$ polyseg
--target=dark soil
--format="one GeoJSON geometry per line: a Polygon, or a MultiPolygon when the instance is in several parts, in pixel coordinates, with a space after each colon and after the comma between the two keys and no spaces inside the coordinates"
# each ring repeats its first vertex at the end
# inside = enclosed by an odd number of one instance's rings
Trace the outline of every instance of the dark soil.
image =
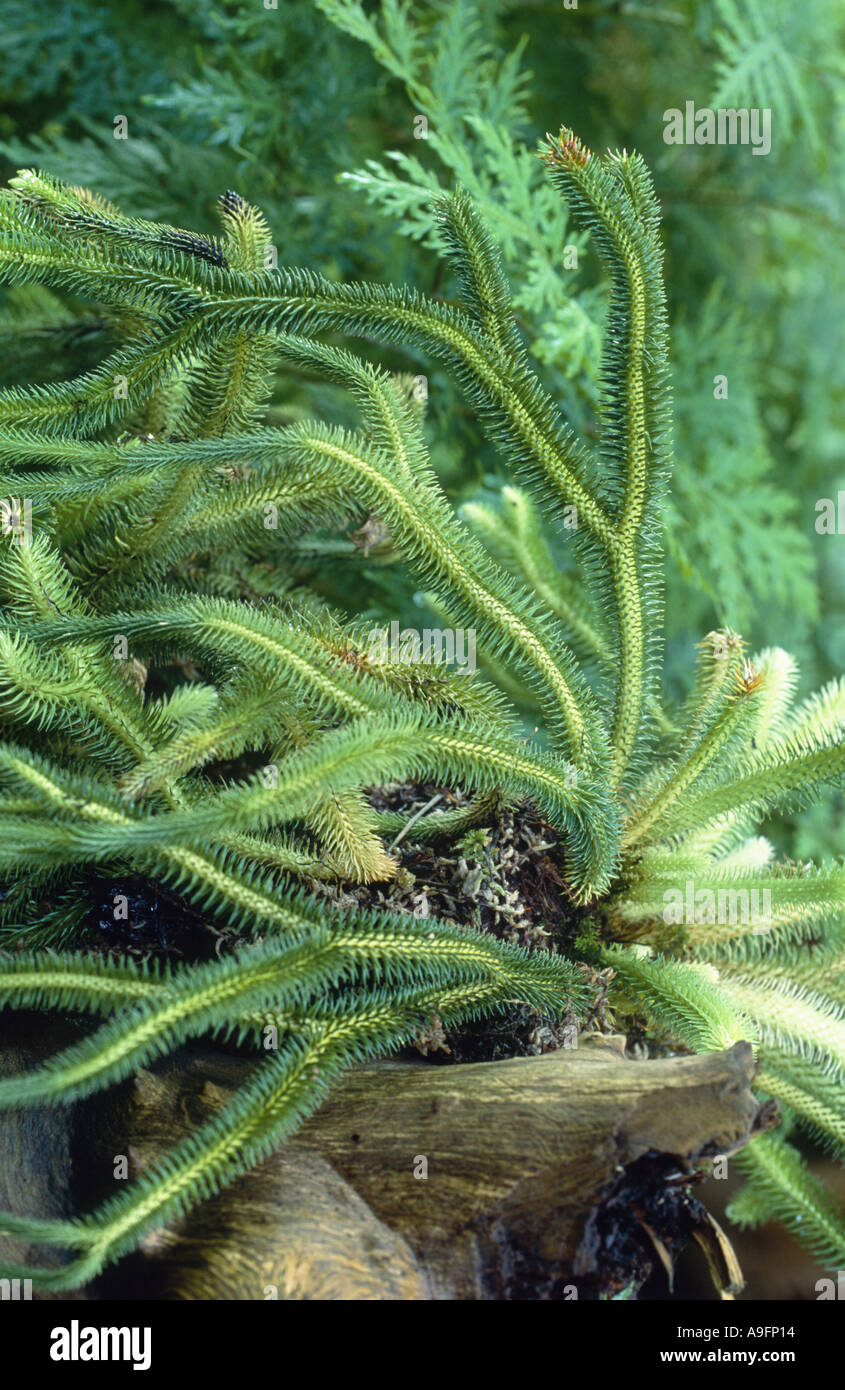
{"type": "MultiPolygon", "coordinates": [[[[310,884],[331,912],[359,907],[384,907],[422,919],[436,917],[488,931],[497,938],[532,949],[570,953],[586,916],[568,900],[556,832],[529,804],[492,811],[482,824],[457,837],[428,841],[412,829],[391,849],[399,867],[392,881],[369,885],[310,884]]],[[[175,963],[190,964],[211,960],[236,946],[239,939],[170,888],[139,875],[86,871],[79,889],[87,904],[78,929],[65,944],[110,956],[127,955],[137,959],[165,958],[175,963]]],[[[509,1013],[444,1031],[436,1016],[421,1031],[411,1055],[423,1055],[434,1064],[487,1061],[548,1052],[571,1043],[576,1026],[603,1027],[604,978],[592,971],[596,984],[596,1006],[590,1019],[550,1018],[527,1006],[517,1004],[509,1013]]],[[[456,810],[468,804],[464,795],[429,785],[397,785],[370,791],[376,809],[399,811],[410,818],[439,796],[438,810],[456,810]]],[[[245,769],[233,764],[224,769],[230,776],[245,769]]]]}
{"type": "MultiPolygon", "coordinates": [[[[485,930],[500,939],[531,949],[570,954],[588,915],[569,900],[563,876],[561,850],[556,831],[528,803],[501,809],[461,837],[429,842],[414,837],[414,828],[392,851],[401,865],[393,882],[348,888],[321,887],[327,896],[348,906],[386,907],[422,918],[436,917],[485,930]]],[[[575,1017],[549,1018],[530,1007],[519,1005],[506,1014],[444,1031],[435,1017],[418,1038],[416,1051],[435,1064],[488,1061],[547,1052],[572,1043],[575,1017]]],[[[376,809],[398,810],[412,816],[439,795],[443,798],[437,810],[459,809],[467,799],[432,785],[402,785],[371,792],[376,809]]],[[[602,1026],[605,982],[600,972],[591,972],[596,982],[596,1005],[590,1020],[579,1019],[580,1026],[602,1026]]]]}
{"type": "Polygon", "coordinates": [[[486,1292],[486,1298],[501,1300],[566,1301],[568,1297],[589,1300],[666,1295],[672,1288],[664,1259],[673,1263],[705,1219],[705,1210],[690,1188],[701,1179],[695,1175],[685,1175],[683,1182],[675,1182],[674,1160],[662,1154],[648,1153],[626,1168],[608,1196],[590,1217],[574,1269],[577,1280],[577,1293],[570,1274],[562,1277],[558,1263],[539,1259],[534,1252],[522,1248],[510,1232],[501,1232],[502,1270],[486,1292]]]}
{"type": "Polygon", "coordinates": [[[214,958],[218,945],[225,935],[211,927],[203,916],[183,898],[166,887],[141,877],[92,874],[87,885],[89,906],[83,919],[78,945],[82,948],[108,955],[130,955],[137,958],[152,956],[187,963],[196,963],[214,958]]]}

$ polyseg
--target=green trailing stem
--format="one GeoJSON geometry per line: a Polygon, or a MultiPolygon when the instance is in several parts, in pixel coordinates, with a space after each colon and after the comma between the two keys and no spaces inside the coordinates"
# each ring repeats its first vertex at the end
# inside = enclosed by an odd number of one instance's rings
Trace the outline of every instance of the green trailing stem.
{"type": "MultiPolygon", "coordinates": [[[[60,1105],[110,1086],[188,1039],[210,1034],[257,1046],[269,1025],[280,1045],[222,1112],[104,1206],[72,1223],[0,1213],[0,1230],[74,1253],[67,1267],[1,1271],[58,1291],[75,1288],[257,1162],[310,1115],[342,1068],[411,1043],[434,1013],[449,1027],[525,1004],[547,1017],[589,1017],[602,978],[621,1022],[632,1015],[662,1046],[707,1051],[749,1039],[758,1058],[758,1088],[837,1158],[845,1145],[841,1082],[845,1060],[843,866],[780,863],[755,824],[760,815],[796,809],[841,783],[845,765],[845,682],[796,703],[796,663],[777,647],[750,657],[729,628],[703,638],[688,700],[676,711],[661,706],[662,585],[659,534],[671,456],[665,300],[657,197],[639,154],[592,154],[566,129],[539,148],[547,176],[590,236],[610,278],[596,444],[579,439],[533,368],[498,249],[475,202],[461,188],[437,200],[430,217],[457,293],[439,300],[405,287],[332,281],[313,269],[264,269],[271,232],[261,213],[232,191],[219,198],[219,237],[126,216],[97,195],[25,170],[0,197],[0,278],[21,298],[35,291],[95,302],[123,341],[95,368],[72,380],[0,391],[0,460],[6,493],[31,500],[32,536],[5,538],[0,564],[0,948],[0,1005],[12,1009],[80,1013],[95,1021],[80,1041],[27,1074],[0,1081],[0,1106],[60,1105]],[[523,801],[544,821],[566,916],[590,915],[575,957],[517,949],[462,925],[350,907],[349,886],[390,881],[408,845],[458,837],[523,801]],[[103,958],[80,942],[89,870],[166,882],[234,939],[218,962],[190,967],[103,958]],[[338,344],[339,335],[409,350],[451,372],[510,475],[496,498],[454,509],[429,458],[429,427],[407,381],[338,344]],[[399,568],[446,621],[474,630],[487,677],[411,656],[395,662],[375,650],[371,633],[399,614],[332,610],[320,585],[330,563],[368,566],[349,530],[378,532],[378,572],[389,584],[399,568]],[[294,419],[271,406],[277,373],[294,370],[340,390],[356,413],[343,424],[294,419]],[[376,809],[372,789],[409,782],[424,814],[376,809]],[[769,914],[761,924],[744,910],[765,893],[769,914]],[[456,808],[440,804],[448,790],[469,794],[456,808]],[[564,574],[555,567],[559,545],[572,552],[564,574]]],[[[738,1160],[750,1180],[732,1205],[737,1221],[784,1220],[822,1261],[842,1261],[843,1215],[788,1144],[763,1135],[738,1160]]]]}

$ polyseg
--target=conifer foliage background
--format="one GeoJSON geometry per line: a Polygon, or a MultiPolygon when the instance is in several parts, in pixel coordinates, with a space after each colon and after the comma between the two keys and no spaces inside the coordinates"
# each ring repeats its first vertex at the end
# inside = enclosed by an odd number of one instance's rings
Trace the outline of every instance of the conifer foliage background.
{"type": "MultiPolygon", "coordinates": [[[[814,503],[840,486],[845,393],[842,312],[842,15],[835,1],[710,0],[655,6],[594,1],[575,10],[533,0],[437,0],[381,7],[338,0],[266,9],[259,5],[174,0],[151,5],[74,1],[57,12],[46,0],[11,0],[4,8],[0,150],[5,176],[30,165],[103,192],[132,214],[189,226],[212,226],[217,190],[243,187],[266,214],[284,264],[317,265],[328,275],[382,279],[430,290],[439,276],[436,238],[424,213],[430,189],[460,180],[481,203],[516,283],[520,317],[550,384],[580,425],[595,401],[604,297],[596,257],[585,255],[576,271],[564,267],[562,247],[586,243],[548,192],[531,216],[525,194],[542,186],[533,148],[538,136],[567,120],[593,149],[626,144],[648,159],[662,204],[670,294],[677,463],[668,511],[670,666],[679,695],[689,666],[689,634],[724,622],[756,643],[777,639],[800,660],[809,687],[840,673],[845,663],[842,546],[816,539],[814,503]],[[771,106],[775,143],[771,156],[753,159],[746,148],[664,146],[662,112],[689,99],[706,106],[771,106]],[[729,376],[729,404],[713,401],[715,374],[729,376]],[[131,114],[130,140],[113,139],[114,117],[131,114]],[[418,113],[429,118],[428,141],[413,138],[418,113]],[[395,234],[400,225],[417,233],[417,245],[395,234]]],[[[497,461],[438,375],[429,396],[437,420],[435,461],[456,495],[496,483],[497,461]]],[[[827,816],[806,819],[795,846],[799,854],[833,846],[827,816]]],[[[291,379],[279,383],[280,406],[290,414],[312,407],[307,385],[291,379]]],[[[77,339],[63,348],[60,371],[98,349],[77,339]]],[[[6,380],[27,374],[18,352],[5,360],[6,380]]],[[[42,378],[46,367],[43,335],[37,342],[42,378]]]]}
{"type": "MultiPolygon", "coordinates": [[[[585,957],[615,968],[642,1017],[694,1049],[751,1033],[764,1063],[763,1089],[783,1102],[797,1148],[761,1139],[734,1215],[752,1224],[775,1211],[827,1265],[843,1263],[841,1213],[802,1166],[801,1150],[842,1153],[841,798],[842,671],[845,667],[845,539],[816,532],[816,501],[844,490],[842,15],[832,0],[649,5],[509,3],[505,0],[323,0],[271,9],[228,3],[139,5],[12,3],[5,8],[0,154],[4,184],[23,168],[49,177],[16,181],[20,235],[55,236],[80,216],[119,250],[120,235],[145,237],[156,274],[161,230],[115,231],[109,204],[73,204],[87,187],[131,218],[207,233],[222,205],[224,238],[200,251],[195,280],[213,297],[219,247],[244,277],[269,238],[281,265],[327,277],[329,288],[363,280],[409,287],[453,306],[473,294],[460,258],[467,245],[498,246],[527,363],[588,447],[595,446],[613,309],[600,225],[577,187],[577,163],[545,171],[536,141],[566,120],[590,149],[635,148],[650,168],[661,209],[676,456],[669,493],[655,486],[647,567],[666,550],[664,763],[648,764],[638,722],[655,697],[655,652],[647,652],[637,714],[616,719],[632,807],[622,873],[585,957]],[[761,882],[774,845],[776,930],[772,952],[748,935],[694,931],[685,960],[619,951],[660,917],[665,892],[685,872],[734,883],[761,882]],[[773,153],[756,159],[747,148],[665,146],[662,112],[685,103],[772,108],[773,153]],[[801,952],[820,939],[826,985],[801,952]],[[715,398],[715,376],[728,377],[728,399],[715,398]]],[[[163,621],[219,658],[232,602],[248,594],[289,593],[309,622],[314,727],[286,727],[265,678],[173,693],[128,734],[103,719],[100,669],[90,676],[92,762],[114,754],[121,793],[169,796],[170,847],[138,823],[114,829],[122,802],[109,802],[109,835],[148,870],[193,887],[213,876],[184,859],[185,816],[207,837],[228,833],[220,870],[242,855],[299,880],[315,869],[292,839],[258,851],[254,837],[267,827],[259,793],[204,810],[178,779],[204,763],[203,729],[236,755],[242,710],[305,778],[332,748],[325,723],[382,717],[382,747],[396,742],[395,774],[412,775],[444,733],[410,716],[378,682],[323,681],[342,642],[325,605],[342,609],[359,634],[387,618],[419,627],[423,589],[436,586],[437,566],[400,565],[398,551],[354,540],[342,488],[330,515],[331,470],[316,476],[314,498],[290,492],[293,516],[269,571],[246,550],[217,562],[210,585],[190,568],[197,536],[218,549],[225,513],[178,527],[189,485],[124,566],[114,560],[126,480],[116,482],[113,513],[101,486],[117,459],[106,440],[96,447],[38,443],[32,461],[70,470],[51,495],[67,569],[40,537],[21,575],[4,566],[6,600],[25,626],[32,595],[41,593],[44,652],[84,651],[114,629],[153,646],[163,621]],[[93,459],[109,527],[91,535],[82,473],[93,459]],[[120,608],[133,582],[150,583],[146,615],[120,608]],[[75,589],[93,584],[110,616],[100,622],[75,589]]],[[[238,438],[253,428],[286,429],[292,469],[312,445],[304,422],[317,418],[326,459],[366,405],[379,448],[398,431],[425,478],[425,445],[444,493],[496,563],[565,623],[588,672],[601,667],[607,634],[578,595],[575,537],[543,527],[527,492],[513,486],[512,458],[423,334],[382,334],[354,306],[292,328],[364,331],[354,350],[395,374],[392,385],[337,350],[288,335],[280,363],[253,332],[244,399],[227,397],[232,344],[205,360],[203,382],[167,398],[138,464],[138,487],[167,485],[167,429],[200,439],[193,463],[238,471],[238,438]],[[425,380],[425,417],[410,385],[425,380]]],[[[175,1019],[162,1047],[204,1028],[246,1033],[269,1002],[295,1016],[316,989],[346,987],[362,969],[374,1017],[386,991],[407,991],[407,1009],[360,1044],[395,1043],[426,1001],[414,940],[401,940],[401,969],[383,956],[396,925],[363,919],[348,940],[323,941],[305,898],[290,907],[293,936],[281,955],[268,945],[178,982],[147,977],[127,965],[119,984],[138,1011],[131,1030],[118,1019],[53,1073],[66,1096],[121,1077],[146,1056],[145,1030],[162,1009],[175,1019]]],[[[592,702],[563,657],[560,678],[518,685],[514,699],[529,731],[535,718],[569,758],[585,752],[584,803],[568,797],[565,778],[544,794],[556,752],[533,749],[516,772],[504,732],[497,789],[532,794],[567,835],[586,902],[615,875],[592,702]]],[[[127,303],[60,277],[3,289],[0,385],[10,393],[91,370],[143,328],[145,290],[127,303]]],[[[354,787],[384,771],[362,735],[347,800],[311,815],[339,874],[378,878],[382,842],[354,787]]],[[[467,982],[490,970],[542,1005],[557,990],[582,1003],[578,971],[562,961],[459,959],[444,928],[439,989],[455,988],[457,1015],[477,1007],[467,982]]],[[[74,1237],[80,1278],[131,1245],[132,1212],[116,1206],[74,1237]]],[[[79,975],[42,994],[25,956],[8,997],[97,1010],[97,979],[79,975]]],[[[107,832],[86,828],[40,847],[51,867],[96,859],[107,832]]],[[[473,310],[504,355],[516,352],[496,281],[473,310]]],[[[272,1131],[260,1085],[234,1118],[254,1156],[272,1131]]],[[[70,740],[44,677],[62,657],[40,654],[29,676],[43,703],[32,717],[70,740]]],[[[236,663],[285,633],[260,615],[228,648],[236,663]]],[[[469,755],[441,745],[442,772],[490,792],[469,755]]],[[[662,361],[653,359],[655,457],[665,446],[662,361]]],[[[240,917],[272,912],[254,879],[228,907],[240,917]]],[[[461,713],[497,730],[502,706],[482,692],[461,713]]],[[[404,535],[399,518],[392,529],[404,557],[426,560],[425,540],[404,535]]],[[[75,910],[71,877],[45,940],[75,910]]],[[[645,213],[639,254],[654,272],[654,230],[645,213]]],[[[69,775],[61,794],[83,800],[101,791],[69,775]]],[[[33,792],[16,766],[5,772],[22,804],[33,792]]],[[[199,1169],[188,1189],[194,1201],[214,1180],[199,1169]]],[[[648,292],[661,334],[665,323],[656,280],[648,292]]],[[[516,612],[546,641],[543,622],[516,602],[516,612]]],[[[384,517],[385,493],[374,489],[364,509],[384,517]]],[[[509,647],[483,654],[494,677],[509,647]]],[[[29,1099],[50,1093],[50,1076],[30,1083],[29,1099]]],[[[292,780],[287,819],[304,813],[292,780]]],[[[433,501],[426,521],[452,535],[433,501]]],[[[177,1156],[183,1175],[198,1158],[193,1149],[177,1156]]],[[[196,261],[197,244],[170,245],[196,261]]],[[[105,700],[125,701],[119,679],[105,700]]]]}

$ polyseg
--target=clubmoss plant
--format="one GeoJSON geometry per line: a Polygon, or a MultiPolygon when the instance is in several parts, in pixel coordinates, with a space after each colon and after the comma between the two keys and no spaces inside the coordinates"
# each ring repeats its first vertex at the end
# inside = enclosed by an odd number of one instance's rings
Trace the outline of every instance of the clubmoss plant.
{"type": "MultiPolygon", "coordinates": [[[[6,1268],[54,1290],[78,1286],[277,1146],[316,1105],[342,1067],[405,1044],[431,1015],[450,1025],[523,1001],[554,1017],[590,1006],[590,973],[583,961],[540,950],[526,952],[454,923],[329,907],[313,881],[373,883],[390,879],[402,814],[374,809],[365,789],[400,779],[471,791],[469,807],[430,811],[409,833],[463,836],[508,799],[529,799],[559,836],[562,873],[588,959],[615,972],[616,1008],[646,1021],[663,1043],[704,1051],[749,1038],[758,1052],[760,1089],[781,1102],[788,1121],[841,1155],[844,1147],[843,867],[776,864],[754,821],[815,797],[845,769],[845,684],[795,705],[795,664],[778,649],[747,659],[741,638],[725,630],[705,637],[690,700],[674,715],[660,707],[661,591],[659,521],[671,456],[666,330],[658,208],[647,169],[638,154],[593,155],[567,130],[541,146],[549,176],[589,230],[611,278],[598,446],[576,439],[528,362],[497,251],[468,196],[459,191],[436,206],[460,289],[460,304],[381,284],[337,284],[312,271],[264,269],[270,232],[261,214],[233,192],[220,198],[220,238],[129,218],[96,195],[25,170],[0,198],[0,263],[4,280],[97,303],[122,345],[83,377],[0,393],[0,453],[10,516],[0,574],[4,603],[0,643],[0,870],[2,874],[0,996],[7,1007],[81,1012],[101,1021],[84,1039],[28,1075],[0,1080],[0,1106],[63,1103],[98,1091],[201,1033],[253,1042],[265,1059],[235,1102],[97,1211],[69,1222],[0,1214],[0,1229],[72,1252],[61,1269],[6,1268]],[[287,580],[284,543],[362,515],[374,517],[438,612],[477,632],[489,679],[434,665],[375,660],[363,626],[287,580]],[[500,509],[450,506],[429,461],[421,411],[409,382],[318,336],[327,332],[409,346],[449,368],[515,474],[500,509]],[[79,948],[91,867],[167,882],[239,940],[212,964],[141,963],[79,948]],[[356,430],[308,420],[277,428],[263,422],[280,362],[348,389],[361,416],[356,430]],[[545,528],[572,524],[579,584],[555,574],[545,528]],[[197,678],[157,692],[149,688],[147,662],[175,652],[197,678]],[[544,738],[527,738],[511,693],[525,688],[537,704],[544,738]],[[766,919],[741,909],[765,893],[766,919]]],[[[743,1223],[779,1216],[827,1263],[845,1261],[844,1218],[784,1137],[763,1136],[739,1158],[749,1180],[733,1211],[743,1223]]]]}

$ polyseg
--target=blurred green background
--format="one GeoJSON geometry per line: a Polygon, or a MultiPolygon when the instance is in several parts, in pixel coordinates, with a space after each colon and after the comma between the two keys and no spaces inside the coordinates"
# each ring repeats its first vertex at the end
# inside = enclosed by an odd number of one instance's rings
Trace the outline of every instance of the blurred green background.
{"type": "MultiPolygon", "coordinates": [[[[667,553],[667,693],[676,699],[689,684],[697,640],[712,627],[726,624],[743,633],[752,649],[781,644],[800,659],[804,692],[845,670],[845,505],[839,535],[817,535],[815,503],[845,490],[845,290],[843,283],[845,8],[836,0],[666,0],[666,4],[547,0],[295,0],[233,2],[108,0],[6,0],[0,22],[4,57],[0,125],[2,177],[30,165],[93,188],[130,212],[201,230],[215,229],[215,198],[229,187],[263,207],[282,264],[310,265],[327,275],[404,282],[446,297],[454,293],[429,216],[432,193],[460,182],[476,197],[502,247],[521,323],[538,369],[577,427],[592,434],[607,286],[592,248],[544,180],[535,152],[539,136],[567,123],[592,147],[637,147],[650,163],[664,211],[676,419],[674,480],[665,513],[667,553]],[[772,152],[755,157],[748,146],[666,146],[663,113],[690,100],[700,107],[758,107],[772,110],[772,152]],[[728,399],[714,398],[715,376],[728,379],[728,399]],[[116,117],[125,116],[128,139],[115,139],[116,117]]],[[[498,490],[503,467],[453,386],[434,363],[373,349],[388,366],[428,376],[428,430],[435,466],[455,503],[498,490]]],[[[55,333],[56,308],[44,300],[45,331],[0,346],[3,384],[71,375],[106,353],[96,332],[55,333]]],[[[798,819],[766,827],[781,849],[801,859],[844,850],[841,804],[828,800],[798,819]]],[[[338,392],[295,375],[281,375],[273,416],[345,419],[348,406],[338,392]]],[[[414,602],[392,567],[362,566],[358,556],[354,600],[362,610],[414,602]]],[[[5,333],[15,335],[16,294],[7,292],[5,333]]],[[[350,584],[337,582],[348,607],[350,584]]]]}

